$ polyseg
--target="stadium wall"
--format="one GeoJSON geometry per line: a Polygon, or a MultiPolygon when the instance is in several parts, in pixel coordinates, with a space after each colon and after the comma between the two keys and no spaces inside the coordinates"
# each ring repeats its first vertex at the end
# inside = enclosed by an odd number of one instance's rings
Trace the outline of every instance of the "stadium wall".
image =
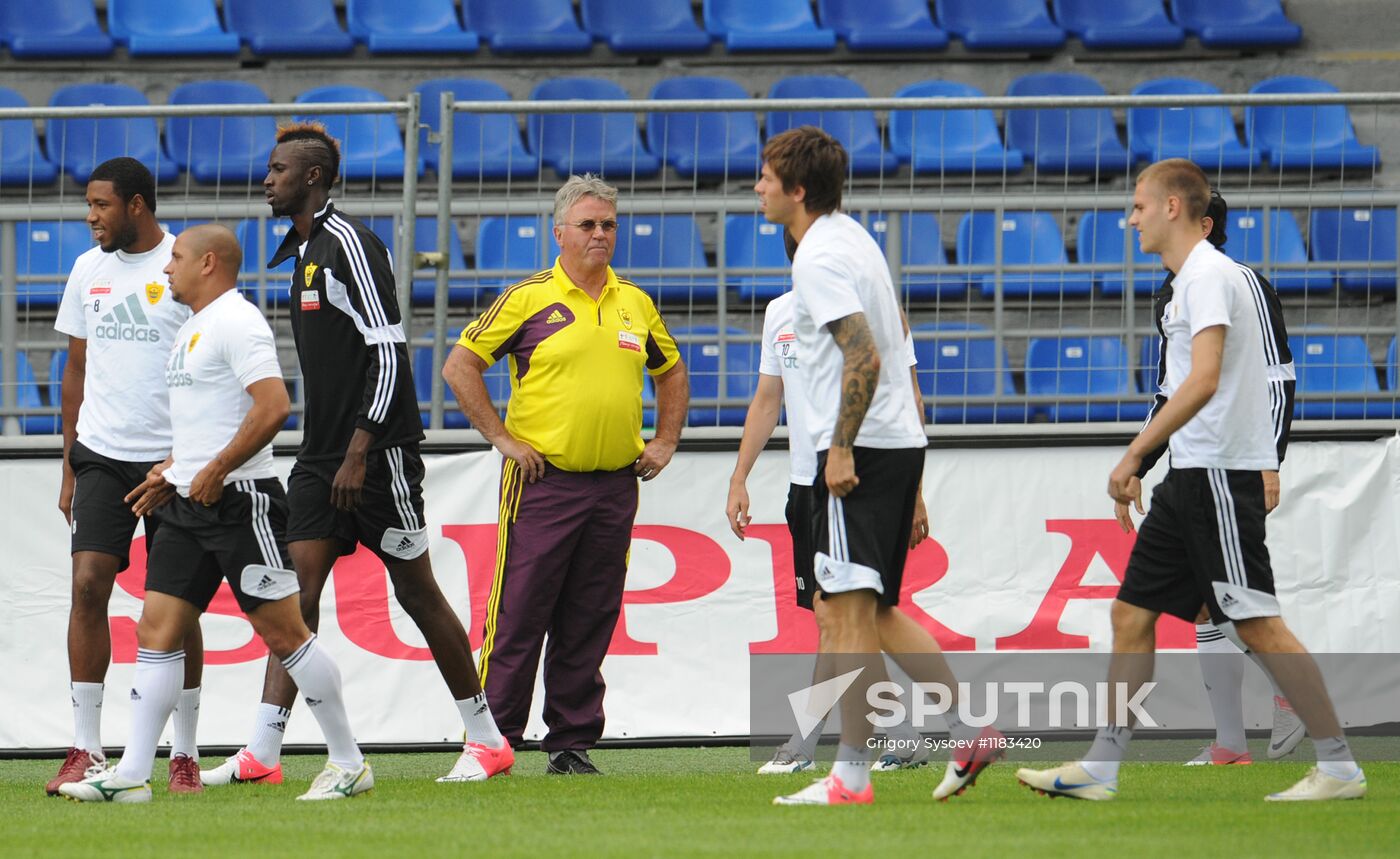
{"type": "MultiPolygon", "coordinates": [[[[735,737],[749,734],[750,656],[812,652],[816,637],[811,617],[793,606],[789,544],[782,517],[787,481],[785,452],[764,452],[749,481],[754,523],[744,543],[728,532],[723,511],[733,452],[681,452],[659,480],[643,484],[625,606],[604,671],[609,684],[607,739],[735,737]]],[[[905,578],[905,608],[952,652],[1105,651],[1109,645],[1108,608],[1133,543],[1116,525],[1102,486],[1122,446],[1038,447],[934,450],[925,459],[924,488],[935,536],[912,553],[905,578]]],[[[1271,517],[1269,542],[1286,619],[1315,653],[1400,652],[1400,436],[1368,442],[1295,442],[1282,473],[1283,504],[1271,517]]],[[[60,471],[52,458],[0,459],[0,506],[8,597],[0,603],[0,653],[5,655],[5,707],[0,708],[0,750],[61,749],[69,740],[65,631],[70,597],[65,525],[54,508],[60,471]]],[[[416,629],[394,602],[384,568],[364,551],[337,564],[322,605],[321,635],[341,663],[355,733],[367,743],[418,744],[457,741],[461,724],[416,629]]],[[[429,456],[425,489],[435,571],[479,648],[494,561],[499,457],[491,451],[429,456]]],[[[225,586],[203,622],[207,653],[199,737],[204,745],[242,744],[260,691],[265,653],[225,586]]],[[[114,646],[104,736],[114,745],[127,736],[129,709],[122,694],[132,678],[144,572],[144,543],[138,539],[109,607],[114,646]]],[[[1166,727],[1183,730],[1207,728],[1210,712],[1203,699],[1171,707],[1166,727]]],[[[1193,628],[1169,619],[1158,626],[1162,648],[1191,650],[1193,628]]],[[[1247,725],[1267,725],[1268,699],[1262,676],[1251,676],[1259,694],[1245,694],[1247,725]]],[[[1383,722],[1364,701],[1342,701],[1341,716],[1349,727],[1383,722]]],[[[302,713],[288,727],[289,743],[320,743],[314,721],[302,713]]],[[[542,732],[538,691],[527,739],[542,732]]],[[[1165,471],[1161,465],[1148,480],[1148,491],[1165,471]]],[[[293,461],[278,457],[284,478],[293,461]]]]}

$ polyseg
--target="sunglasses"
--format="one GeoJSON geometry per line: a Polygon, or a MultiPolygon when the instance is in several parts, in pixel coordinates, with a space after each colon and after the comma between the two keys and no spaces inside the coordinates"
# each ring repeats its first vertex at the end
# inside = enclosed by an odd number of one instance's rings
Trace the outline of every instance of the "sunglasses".
{"type": "Polygon", "coordinates": [[[590,219],[586,219],[581,221],[569,224],[587,233],[593,233],[597,228],[601,227],[604,232],[610,234],[616,231],[619,225],[618,221],[613,219],[608,219],[597,221],[590,219]]]}

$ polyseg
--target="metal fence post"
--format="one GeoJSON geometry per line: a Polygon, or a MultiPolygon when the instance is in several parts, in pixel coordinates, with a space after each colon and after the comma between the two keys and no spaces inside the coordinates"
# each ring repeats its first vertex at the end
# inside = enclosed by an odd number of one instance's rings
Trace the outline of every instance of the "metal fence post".
{"type": "Polygon", "coordinates": [[[405,165],[403,179],[403,211],[399,228],[400,249],[396,275],[400,315],[406,339],[411,343],[411,294],[416,261],[416,201],[418,189],[418,174],[421,95],[415,92],[407,96],[408,105],[405,117],[405,165]]]}
{"type": "MultiPolygon", "coordinates": [[[[432,366],[430,424],[431,429],[442,429],[445,406],[445,387],[441,372],[445,359],[445,346],[450,268],[455,261],[451,259],[451,209],[455,113],[454,115],[454,94],[449,90],[441,93],[439,130],[436,141],[439,151],[437,174],[437,251],[441,256],[436,273],[433,321],[432,366]]],[[[435,143],[430,136],[429,143],[435,143]]]]}
{"type": "MultiPolygon", "coordinates": [[[[17,277],[15,223],[7,220],[0,228],[0,353],[3,357],[3,372],[0,376],[0,408],[13,409],[18,401],[17,391],[18,369],[18,281],[17,277]]],[[[18,435],[20,431],[20,421],[18,417],[11,415],[0,421],[4,435],[18,435]]]]}

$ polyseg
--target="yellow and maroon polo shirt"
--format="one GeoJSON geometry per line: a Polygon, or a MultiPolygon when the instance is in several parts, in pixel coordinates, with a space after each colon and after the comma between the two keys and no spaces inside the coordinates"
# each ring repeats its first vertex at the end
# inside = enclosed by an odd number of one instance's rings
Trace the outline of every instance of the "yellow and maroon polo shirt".
{"type": "Polygon", "coordinates": [[[636,460],[643,448],[641,437],[643,372],[661,376],[680,360],[677,348],[651,298],[633,283],[618,278],[609,266],[606,283],[597,302],[571,281],[557,260],[554,267],[508,287],[483,315],[465,328],[458,342],[490,365],[509,355],[512,392],[507,408],[506,429],[515,437],[537,449],[554,467],[575,472],[621,469],[636,460]]]}

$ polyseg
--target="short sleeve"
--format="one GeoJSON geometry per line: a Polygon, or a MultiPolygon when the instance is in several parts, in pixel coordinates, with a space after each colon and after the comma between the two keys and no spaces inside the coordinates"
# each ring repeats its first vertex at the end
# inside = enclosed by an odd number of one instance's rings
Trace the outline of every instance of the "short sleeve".
{"type": "Polygon", "coordinates": [[[223,349],[226,360],[239,382],[245,389],[254,383],[270,378],[283,378],[272,331],[260,316],[245,316],[244,324],[227,328],[234,336],[227,338],[223,344],[223,349]]]}
{"type": "Polygon", "coordinates": [[[527,300],[523,289],[513,288],[502,293],[483,314],[463,329],[457,344],[473,352],[490,366],[506,355],[509,343],[526,319],[527,300]]]}
{"type": "Polygon", "coordinates": [[[913,367],[917,366],[917,360],[912,332],[905,333],[904,346],[904,354],[905,362],[907,367],[913,367]]]}
{"type": "Polygon", "coordinates": [[[843,262],[835,255],[818,253],[808,256],[803,256],[793,265],[793,282],[797,300],[802,302],[808,315],[818,328],[864,310],[855,286],[855,278],[843,262]]]}
{"type": "Polygon", "coordinates": [[[1223,278],[1218,282],[1212,282],[1196,276],[1185,285],[1178,283],[1175,289],[1183,306],[1192,337],[1207,328],[1223,325],[1230,326],[1230,301],[1234,294],[1233,285],[1223,278]]]}
{"type": "Polygon", "coordinates": [[[778,302],[770,302],[765,312],[760,355],[759,370],[760,375],[781,376],[781,366],[773,344],[776,337],[778,327],[774,307],[778,302]]]}
{"type": "Polygon", "coordinates": [[[678,347],[666,324],[649,296],[644,296],[643,313],[648,333],[645,349],[647,371],[653,376],[659,376],[669,371],[680,359],[678,347]]]}
{"type": "Polygon", "coordinates": [[[82,294],[83,285],[86,280],[86,266],[79,264],[74,266],[66,283],[54,326],[55,330],[60,333],[81,339],[87,339],[87,333],[82,294]]]}

